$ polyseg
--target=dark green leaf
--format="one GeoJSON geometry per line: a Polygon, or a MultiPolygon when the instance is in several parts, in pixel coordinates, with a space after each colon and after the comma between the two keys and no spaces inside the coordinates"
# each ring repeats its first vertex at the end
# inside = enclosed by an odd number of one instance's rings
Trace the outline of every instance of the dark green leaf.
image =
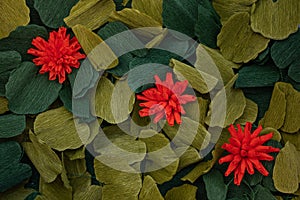
{"type": "Polygon", "coordinates": [[[8,138],[16,136],[20,134],[25,130],[26,124],[26,119],[24,115],[7,114],[9,115],[4,115],[0,116],[0,125],[1,123],[0,130],[0,138],[8,138]]]}
{"type": "Polygon", "coordinates": [[[9,106],[10,110],[18,114],[36,114],[45,111],[57,98],[62,85],[57,82],[57,80],[53,81],[48,80],[48,74],[38,74],[39,68],[30,62],[23,62],[20,67],[13,71],[6,86],[6,96],[9,101],[9,106]]]}
{"type": "Polygon", "coordinates": [[[256,199],[263,199],[272,200],[276,200],[275,196],[273,196],[271,192],[266,188],[262,187],[264,186],[258,185],[254,188],[255,198],[256,199]]]}
{"type": "Polygon", "coordinates": [[[72,112],[72,89],[70,84],[66,85],[64,85],[60,91],[59,93],[59,97],[62,102],[63,102],[64,106],[68,111],[72,112]]]}
{"type": "MultiPolygon", "coordinates": [[[[299,83],[300,83],[300,66],[299,59],[298,61],[292,64],[289,69],[288,72],[289,77],[295,81],[299,83]]],[[[300,55],[299,58],[300,60],[300,55]]]]}
{"type": "Polygon", "coordinates": [[[224,200],[226,199],[227,189],[228,189],[224,182],[223,176],[219,171],[215,170],[211,170],[211,171],[203,176],[203,181],[204,179],[205,186],[207,193],[207,195],[209,200],[224,200]]]}
{"type": "Polygon", "coordinates": [[[260,53],[256,59],[255,58],[254,63],[258,64],[259,65],[265,65],[268,61],[270,58],[270,48],[268,47],[267,49],[260,53]]]}

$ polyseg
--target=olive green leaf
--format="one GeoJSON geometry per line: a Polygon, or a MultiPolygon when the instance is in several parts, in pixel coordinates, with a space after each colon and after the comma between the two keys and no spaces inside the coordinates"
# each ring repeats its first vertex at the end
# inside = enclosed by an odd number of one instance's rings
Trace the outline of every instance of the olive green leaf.
{"type": "Polygon", "coordinates": [[[133,106],[135,101],[135,97],[132,92],[128,85],[127,80],[120,80],[115,83],[115,85],[112,83],[106,77],[102,77],[100,80],[96,91],[95,104],[96,115],[101,118],[107,121],[107,122],[115,124],[123,122],[128,119],[129,115],[133,109],[133,106]]]}
{"type": "Polygon", "coordinates": [[[6,98],[2,97],[0,97],[0,114],[2,114],[8,111],[9,111],[8,106],[8,100],[6,98]]]}
{"type": "Polygon", "coordinates": [[[72,160],[68,158],[68,157],[64,155],[64,152],[62,152],[62,156],[63,166],[65,169],[68,179],[71,179],[81,177],[85,175],[87,169],[86,166],[86,161],[83,157],[83,159],[78,159],[72,160]]]}
{"type": "Polygon", "coordinates": [[[36,114],[47,110],[50,105],[58,98],[59,92],[62,86],[56,81],[48,81],[48,75],[44,74],[38,74],[38,69],[33,63],[29,62],[23,62],[10,76],[8,81],[6,85],[6,96],[9,102],[9,109],[15,113],[20,114],[36,114]]]}
{"type": "Polygon", "coordinates": [[[288,142],[292,144],[296,147],[297,151],[300,151],[300,132],[299,132],[295,134],[293,134],[281,133],[283,141],[285,142],[283,143],[287,143],[288,142]]]}
{"type": "Polygon", "coordinates": [[[186,112],[185,116],[189,118],[194,121],[198,122],[203,125],[204,125],[206,116],[208,110],[209,104],[210,103],[209,100],[201,98],[202,97],[197,97],[197,101],[191,102],[187,104],[183,105],[184,108],[186,112]]]}
{"type": "Polygon", "coordinates": [[[38,171],[41,176],[41,177],[46,183],[50,183],[56,180],[57,176],[62,173],[62,163],[58,156],[47,144],[40,142],[36,136],[30,131],[29,135],[31,142],[26,142],[22,143],[22,145],[26,153],[38,171]]]}
{"type": "Polygon", "coordinates": [[[179,161],[179,165],[177,171],[178,172],[184,168],[191,165],[192,164],[199,162],[202,158],[202,157],[197,149],[193,147],[188,147],[188,149],[185,148],[187,147],[178,147],[174,150],[176,154],[177,153],[180,158],[179,161]],[[181,153],[184,152],[183,154],[181,153]]]}
{"type": "Polygon", "coordinates": [[[4,0],[1,2],[0,11],[1,15],[0,19],[1,23],[0,35],[0,39],[1,39],[8,36],[9,35],[11,31],[15,30],[18,26],[24,26],[28,24],[30,20],[29,13],[29,9],[26,4],[25,1],[21,0],[12,1],[8,0],[4,0]]]}
{"type": "Polygon", "coordinates": [[[109,69],[114,67],[118,65],[118,60],[116,56],[109,47],[101,38],[101,37],[84,26],[79,24],[76,25],[71,28],[82,47],[85,53],[92,64],[97,71],[99,71],[109,69]]]}
{"type": "Polygon", "coordinates": [[[132,8],[133,8],[140,11],[140,12],[144,13],[148,15],[161,24],[162,24],[162,10],[163,0],[151,1],[153,0],[132,0],[132,8]]]}
{"type": "Polygon", "coordinates": [[[2,200],[13,200],[11,199],[17,200],[26,199],[27,196],[34,192],[35,192],[35,190],[30,188],[25,188],[25,185],[23,184],[21,184],[17,186],[10,189],[5,192],[3,192],[0,196],[2,200]]]}
{"type": "Polygon", "coordinates": [[[295,13],[300,13],[300,6],[299,1],[295,0],[278,0],[275,2],[272,0],[262,0],[264,1],[259,0],[252,6],[251,19],[251,28],[256,32],[261,33],[265,37],[276,40],[281,40],[286,38],[292,33],[296,32],[300,23],[300,15],[295,13]]]}
{"type": "Polygon", "coordinates": [[[83,142],[78,134],[89,132],[89,127],[85,124],[76,124],[76,128],[74,123],[73,115],[63,107],[61,107],[56,109],[50,110],[38,115],[34,123],[34,131],[38,139],[44,142],[52,148],[59,151],[63,151],[67,149],[76,149],[83,145],[83,142]]]}
{"type": "Polygon", "coordinates": [[[94,30],[98,28],[107,22],[110,14],[114,11],[116,6],[115,5],[113,1],[113,0],[81,0],[72,8],[68,17],[64,18],[65,23],[70,27],[72,27],[78,24],[84,25],[87,28],[94,30]]]}
{"type": "Polygon", "coordinates": [[[214,89],[218,82],[218,80],[214,77],[202,71],[196,69],[186,64],[174,59],[171,59],[170,64],[170,65],[174,70],[174,72],[177,76],[179,80],[188,80],[190,85],[196,90],[203,94],[207,93],[214,89]]]}
{"type": "Polygon", "coordinates": [[[265,127],[260,133],[260,135],[264,135],[266,134],[273,133],[272,141],[273,140],[277,140],[275,141],[281,142],[282,136],[280,132],[276,129],[269,127],[265,127]]]}
{"type": "Polygon", "coordinates": [[[231,124],[232,124],[243,115],[246,105],[246,99],[241,89],[234,89],[233,86],[238,77],[237,73],[225,87],[225,91],[224,90],[220,90],[212,100],[211,105],[210,103],[208,115],[206,119],[206,123],[211,126],[226,127],[231,124]],[[218,114],[216,112],[226,112],[226,115],[224,120],[223,118],[224,115],[222,113],[218,114]],[[215,117],[212,120],[212,112],[216,113],[213,113],[215,117]],[[226,91],[226,98],[224,94],[226,91]],[[222,109],[226,107],[226,110],[222,109]]]}
{"type": "Polygon", "coordinates": [[[167,200],[183,200],[181,199],[190,200],[196,200],[196,197],[197,187],[189,184],[185,184],[178,187],[175,187],[170,190],[166,193],[165,198],[167,200]]]}
{"type": "Polygon", "coordinates": [[[260,52],[266,49],[270,40],[257,33],[253,32],[251,28],[249,23],[250,21],[250,17],[249,13],[243,12],[242,13],[238,13],[230,17],[228,21],[224,25],[221,30],[220,34],[218,36],[218,40],[217,44],[220,48],[221,52],[225,58],[234,62],[239,63],[246,63],[256,58],[260,52]]]}
{"type": "Polygon", "coordinates": [[[61,177],[59,175],[54,182],[49,183],[45,182],[41,177],[40,179],[40,183],[39,185],[41,196],[39,196],[35,199],[46,200],[44,199],[59,200],[63,200],[61,199],[68,200],[72,200],[72,188],[69,188],[65,187],[64,183],[61,177]]]}
{"type": "Polygon", "coordinates": [[[12,114],[9,114],[5,115],[1,115],[0,118],[0,125],[1,123],[0,130],[0,138],[7,138],[14,137],[21,134],[25,130],[26,126],[26,120],[25,115],[18,115],[12,114]]]}
{"type": "Polygon", "coordinates": [[[247,121],[248,122],[254,123],[256,120],[258,112],[258,107],[256,103],[249,99],[246,99],[246,107],[245,107],[243,115],[235,121],[236,124],[240,124],[245,125],[247,121]]]}
{"type": "Polygon", "coordinates": [[[299,167],[300,163],[299,155],[294,145],[289,142],[287,142],[276,157],[275,165],[274,166],[273,177],[275,188],[279,191],[285,193],[293,193],[297,191],[299,186],[300,179],[300,171],[299,167]]]}
{"type": "Polygon", "coordinates": [[[154,200],[152,199],[159,200],[164,200],[164,199],[161,194],[157,186],[155,181],[154,180],[151,176],[147,175],[144,179],[143,181],[143,185],[140,192],[139,196],[139,200],[154,200]]]}
{"type": "Polygon", "coordinates": [[[63,152],[64,156],[65,156],[71,160],[82,159],[86,158],[85,157],[85,149],[86,151],[85,147],[81,147],[77,149],[68,149],[63,152]]]}
{"type": "Polygon", "coordinates": [[[211,200],[225,200],[228,188],[226,184],[225,186],[223,175],[222,173],[217,170],[211,170],[211,171],[203,176],[203,181],[204,179],[205,186],[207,193],[208,199],[211,200]]]}

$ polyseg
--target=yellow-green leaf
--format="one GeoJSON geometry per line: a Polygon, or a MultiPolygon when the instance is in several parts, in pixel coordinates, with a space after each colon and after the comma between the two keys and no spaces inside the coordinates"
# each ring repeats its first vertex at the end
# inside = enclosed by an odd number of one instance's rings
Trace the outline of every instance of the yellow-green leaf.
{"type": "Polygon", "coordinates": [[[273,128],[269,127],[267,127],[263,129],[260,133],[260,135],[264,135],[266,134],[273,133],[273,135],[272,140],[276,140],[276,141],[280,142],[282,138],[281,135],[281,133],[277,130],[273,128]]]}
{"type": "Polygon", "coordinates": [[[287,143],[288,142],[292,144],[296,147],[297,151],[300,151],[300,132],[299,132],[295,134],[291,134],[283,133],[281,134],[283,139],[284,143],[287,143]]]}
{"type": "Polygon", "coordinates": [[[162,8],[163,0],[155,0],[157,1],[149,0],[132,0],[132,8],[139,10],[139,11],[148,15],[154,19],[161,24],[162,24],[162,8]]]}
{"type": "Polygon", "coordinates": [[[1,200],[22,200],[24,199],[29,195],[34,192],[36,190],[26,187],[26,189],[24,184],[20,184],[20,185],[14,187],[8,190],[3,193],[0,194],[0,196],[1,200]]]}
{"type": "Polygon", "coordinates": [[[183,105],[184,108],[186,112],[186,115],[184,115],[194,121],[201,123],[199,124],[204,124],[205,120],[209,105],[209,100],[204,99],[200,97],[197,97],[197,101],[191,102],[187,104],[183,105]]]}
{"type": "Polygon", "coordinates": [[[178,172],[182,169],[192,164],[199,162],[202,158],[198,150],[192,147],[188,147],[188,149],[187,149],[184,147],[177,147],[175,150],[176,153],[179,152],[178,156],[180,156],[179,164],[177,172],[178,170],[178,172]],[[182,151],[184,151],[183,155],[182,153],[182,151]],[[184,148],[183,150],[180,148],[184,148]],[[181,153],[182,155],[180,155],[181,153]]]}
{"type": "Polygon", "coordinates": [[[177,187],[175,187],[170,190],[166,193],[165,198],[167,200],[196,200],[196,197],[197,187],[189,184],[184,184],[184,185],[177,187]]]}
{"type": "Polygon", "coordinates": [[[0,114],[2,114],[6,112],[7,111],[9,111],[8,106],[8,100],[6,98],[2,97],[0,97],[0,114]]]}
{"type": "Polygon", "coordinates": [[[248,122],[254,123],[256,120],[258,113],[258,107],[256,103],[249,99],[246,99],[246,106],[243,115],[238,119],[237,119],[235,123],[245,125],[247,121],[248,122]]]}
{"type": "Polygon", "coordinates": [[[159,200],[164,200],[164,199],[161,194],[154,180],[151,176],[146,176],[143,181],[143,185],[139,195],[139,200],[154,200],[152,199],[159,200]]]}
{"type": "Polygon", "coordinates": [[[40,178],[40,185],[39,183],[40,192],[42,196],[39,197],[39,199],[43,199],[60,200],[72,200],[72,188],[66,188],[60,176],[59,175],[55,181],[51,183],[47,183],[43,181],[44,180],[40,178]]]}

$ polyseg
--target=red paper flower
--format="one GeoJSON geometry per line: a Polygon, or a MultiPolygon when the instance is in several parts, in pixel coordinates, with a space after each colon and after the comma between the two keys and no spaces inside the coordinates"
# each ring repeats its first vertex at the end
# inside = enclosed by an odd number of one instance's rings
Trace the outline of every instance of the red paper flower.
{"type": "Polygon", "coordinates": [[[234,171],[234,183],[239,186],[245,173],[246,169],[249,174],[254,174],[254,168],[258,170],[262,174],[267,177],[269,173],[261,163],[260,160],[264,160],[269,161],[275,159],[267,153],[278,152],[281,150],[270,146],[261,145],[268,141],[273,137],[273,133],[265,134],[267,135],[258,136],[262,129],[261,125],[251,134],[252,123],[247,122],[243,131],[238,123],[238,130],[236,130],[232,124],[228,130],[229,130],[231,137],[229,140],[229,144],[225,143],[222,147],[223,149],[227,150],[230,154],[220,159],[219,162],[221,164],[226,162],[230,162],[227,170],[224,175],[227,176],[234,171]]]}
{"type": "Polygon", "coordinates": [[[185,114],[185,110],[183,109],[182,105],[196,100],[196,97],[192,95],[183,94],[186,89],[188,85],[188,81],[186,80],[181,82],[179,81],[174,84],[172,76],[172,73],[167,73],[166,77],[166,81],[161,81],[157,75],[154,76],[156,88],[151,88],[146,90],[142,92],[142,95],[137,95],[137,99],[145,101],[145,102],[138,104],[144,108],[139,111],[139,116],[143,117],[155,115],[154,122],[156,123],[163,118],[166,117],[167,120],[170,126],[173,126],[175,120],[179,124],[181,124],[181,114],[185,114]]]}
{"type": "Polygon", "coordinates": [[[27,53],[38,57],[32,60],[38,66],[42,66],[39,72],[42,74],[49,72],[49,80],[55,80],[58,76],[59,83],[63,83],[66,78],[66,73],[72,73],[72,67],[79,68],[80,64],[78,60],[82,59],[86,57],[85,55],[78,52],[81,48],[81,47],[76,38],[74,37],[70,40],[70,34],[66,35],[66,27],[62,27],[56,32],[54,31],[50,33],[48,41],[45,41],[42,37],[37,37],[33,39],[32,44],[38,49],[30,48],[27,53]]]}

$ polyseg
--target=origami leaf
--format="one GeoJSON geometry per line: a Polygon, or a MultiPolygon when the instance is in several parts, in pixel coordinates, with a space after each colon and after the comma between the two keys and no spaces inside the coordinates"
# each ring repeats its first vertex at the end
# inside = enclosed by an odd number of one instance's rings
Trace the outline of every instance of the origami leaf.
{"type": "Polygon", "coordinates": [[[208,0],[203,0],[198,6],[198,19],[195,26],[195,34],[198,38],[198,41],[203,44],[211,48],[217,48],[217,42],[216,38],[220,31],[221,27],[220,17],[218,15],[214,9],[210,1],[208,0]]]}
{"type": "Polygon", "coordinates": [[[287,38],[290,34],[295,32],[298,30],[298,26],[300,22],[300,16],[293,13],[300,13],[300,8],[298,0],[285,0],[287,1],[278,0],[275,2],[271,0],[267,0],[265,1],[258,1],[252,6],[251,21],[251,28],[256,32],[261,33],[265,37],[276,40],[281,40],[287,38]]]}
{"type": "Polygon", "coordinates": [[[0,13],[2,13],[0,19],[2,26],[0,32],[0,39],[8,36],[10,33],[12,31],[19,26],[24,26],[28,24],[30,20],[29,15],[29,8],[26,6],[25,1],[20,0],[14,1],[5,0],[1,2],[0,13]]]}
{"type": "Polygon", "coordinates": [[[98,28],[107,22],[108,19],[110,14],[115,10],[115,5],[113,1],[114,0],[80,0],[71,10],[69,16],[64,19],[65,23],[70,27],[72,27],[78,24],[84,25],[87,28],[94,30],[98,28]]]}
{"type": "Polygon", "coordinates": [[[224,101],[224,92],[223,90],[219,91],[213,99],[209,107],[209,110],[208,115],[206,119],[206,123],[213,127],[216,126],[222,127],[226,127],[231,124],[232,124],[239,118],[243,115],[246,105],[246,99],[241,89],[234,89],[233,86],[239,75],[235,75],[232,79],[225,87],[226,97],[226,101],[224,101]],[[217,114],[211,112],[226,112],[225,116],[221,113],[217,115],[217,114]],[[215,115],[212,119],[213,114],[215,115]]]}
{"type": "Polygon", "coordinates": [[[8,111],[9,111],[8,106],[8,102],[6,98],[2,97],[0,97],[0,114],[2,114],[8,111]]]}
{"type": "Polygon", "coordinates": [[[96,93],[95,105],[96,115],[101,118],[111,123],[115,124],[120,123],[126,120],[131,112],[132,111],[135,100],[133,93],[129,87],[127,80],[123,80],[117,81],[114,86],[107,78],[103,77],[99,81],[96,93]]]}
{"type": "Polygon", "coordinates": [[[152,1],[150,0],[132,0],[132,8],[139,10],[139,11],[148,15],[161,24],[162,24],[162,10],[163,0],[152,1]]]}
{"type": "Polygon", "coordinates": [[[252,31],[249,23],[250,21],[250,17],[249,13],[243,12],[242,13],[238,13],[229,18],[229,19],[224,25],[221,30],[220,34],[218,36],[218,40],[217,44],[220,48],[221,52],[225,58],[234,62],[239,63],[246,63],[256,58],[259,53],[266,49],[270,40],[252,31]]]}
{"type": "Polygon", "coordinates": [[[299,166],[300,162],[299,155],[294,145],[288,142],[287,142],[284,147],[285,148],[282,148],[278,155],[276,159],[274,168],[273,177],[275,188],[281,192],[286,193],[292,193],[296,192],[299,186],[300,179],[299,181],[300,173],[299,166]]]}
{"type": "Polygon", "coordinates": [[[71,9],[78,1],[79,0],[73,0],[63,1],[55,0],[51,1],[43,0],[35,0],[34,2],[34,6],[35,8],[38,12],[40,16],[43,23],[47,26],[53,28],[59,28],[60,26],[64,26],[65,24],[63,20],[66,16],[67,17],[71,9]]]}
{"type": "Polygon", "coordinates": [[[18,115],[12,114],[8,114],[6,115],[1,115],[0,118],[0,125],[1,123],[0,130],[0,138],[8,138],[16,136],[22,134],[22,133],[25,129],[26,125],[26,120],[25,115],[18,115]]]}
{"type": "Polygon", "coordinates": [[[26,60],[32,60],[33,57],[31,55],[27,54],[27,50],[31,47],[31,43],[34,37],[40,36],[45,39],[49,36],[48,35],[46,28],[44,27],[32,24],[33,25],[21,26],[20,26],[10,33],[8,37],[0,40],[0,51],[16,51],[20,53],[23,61],[26,60]]]}
{"type": "Polygon", "coordinates": [[[29,135],[31,142],[25,142],[21,144],[24,148],[26,153],[38,171],[41,176],[41,178],[47,183],[49,183],[54,182],[58,175],[62,173],[62,165],[61,161],[54,151],[50,148],[47,144],[39,142],[37,137],[31,132],[30,131],[29,135]]]}
{"type": "Polygon", "coordinates": [[[175,187],[168,191],[166,195],[165,194],[165,199],[168,200],[183,200],[181,199],[190,200],[195,200],[196,198],[197,187],[189,184],[184,184],[184,185],[177,187],[175,187]]]}
{"type": "Polygon", "coordinates": [[[30,166],[26,164],[20,163],[20,160],[22,156],[22,152],[21,148],[18,143],[13,141],[8,141],[10,142],[4,142],[0,143],[0,153],[1,157],[0,164],[0,192],[3,192],[12,187],[20,183],[31,176],[31,168],[30,166]]]}
{"type": "Polygon", "coordinates": [[[91,63],[97,71],[98,71],[109,69],[114,67],[118,65],[118,60],[117,58],[110,48],[106,44],[98,35],[82,25],[79,24],[73,27],[72,28],[72,29],[76,36],[84,51],[91,63]]]}
{"type": "Polygon", "coordinates": [[[211,200],[225,200],[228,188],[225,184],[223,178],[223,176],[219,171],[215,170],[211,170],[211,171],[203,176],[203,181],[204,179],[205,186],[207,193],[208,199],[211,200]]]}
{"type": "Polygon", "coordinates": [[[10,110],[18,114],[36,114],[45,111],[57,98],[62,85],[55,81],[49,81],[47,75],[43,74],[38,74],[38,69],[33,63],[29,62],[23,62],[11,75],[6,86],[6,96],[9,102],[9,106],[10,110]]]}
{"type": "Polygon", "coordinates": [[[72,113],[68,112],[64,107],[61,107],[56,109],[50,110],[38,115],[34,123],[34,130],[36,135],[38,139],[44,142],[49,146],[54,149],[59,151],[63,151],[67,149],[76,149],[83,145],[82,137],[81,134],[85,134],[89,130],[87,124],[76,124],[76,128],[72,113]]]}
{"type": "Polygon", "coordinates": [[[40,182],[40,192],[42,196],[40,196],[37,198],[35,198],[39,200],[49,199],[58,200],[62,199],[71,200],[72,198],[72,188],[66,188],[64,184],[61,177],[59,175],[55,181],[51,183],[47,183],[41,179],[40,182]]]}
{"type": "Polygon", "coordinates": [[[254,123],[256,120],[258,112],[258,107],[256,103],[249,99],[246,99],[246,106],[243,115],[238,119],[237,119],[235,123],[245,125],[247,121],[248,122],[254,123]]]}
{"type": "Polygon", "coordinates": [[[151,176],[147,175],[144,179],[143,181],[143,185],[140,192],[139,196],[139,200],[150,200],[154,199],[159,200],[164,200],[164,199],[161,194],[155,182],[151,176]]]}
{"type": "Polygon", "coordinates": [[[174,30],[187,35],[191,37],[195,37],[195,33],[194,27],[195,29],[196,22],[198,15],[198,4],[197,0],[164,0],[163,3],[163,10],[162,14],[163,20],[163,24],[169,29],[174,30]]]}
{"type": "Polygon", "coordinates": [[[0,96],[4,96],[5,94],[5,85],[7,82],[10,75],[11,71],[19,66],[21,62],[21,56],[18,52],[14,51],[3,51],[5,52],[0,52],[0,96]]]}

